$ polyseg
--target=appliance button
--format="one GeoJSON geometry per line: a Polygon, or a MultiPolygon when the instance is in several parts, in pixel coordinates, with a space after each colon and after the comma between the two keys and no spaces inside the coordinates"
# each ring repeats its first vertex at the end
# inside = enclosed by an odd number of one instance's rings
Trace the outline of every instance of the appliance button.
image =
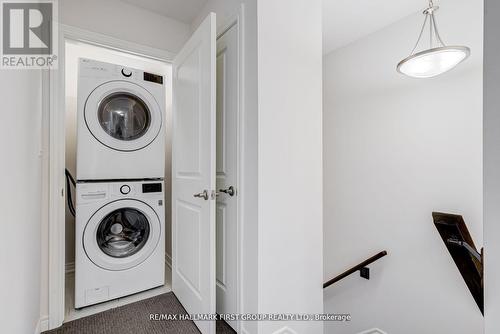
{"type": "Polygon", "coordinates": [[[130,193],[131,189],[130,186],[126,185],[124,185],[120,187],[120,192],[125,195],[130,193]]]}
{"type": "Polygon", "coordinates": [[[122,75],[124,75],[126,77],[131,77],[132,75],[132,71],[130,70],[128,70],[124,68],[121,71],[122,75]]]}

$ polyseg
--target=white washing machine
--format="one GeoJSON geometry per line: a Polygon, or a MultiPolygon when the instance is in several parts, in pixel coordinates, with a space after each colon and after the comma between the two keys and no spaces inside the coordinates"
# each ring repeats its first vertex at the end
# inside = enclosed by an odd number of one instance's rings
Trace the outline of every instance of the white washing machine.
{"type": "Polygon", "coordinates": [[[164,195],[163,189],[163,181],[136,181],[77,183],[76,190],[75,265],[75,308],[80,308],[164,285],[165,261],[164,195]]]}
{"type": "Polygon", "coordinates": [[[86,59],[79,59],[78,83],[77,150],[77,180],[135,179],[164,178],[165,136],[165,85],[163,76],[117,65],[86,59]]]}

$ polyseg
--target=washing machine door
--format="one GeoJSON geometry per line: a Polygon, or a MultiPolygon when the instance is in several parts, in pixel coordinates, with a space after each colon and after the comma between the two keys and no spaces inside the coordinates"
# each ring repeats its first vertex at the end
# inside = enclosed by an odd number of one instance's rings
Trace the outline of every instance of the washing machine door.
{"type": "Polygon", "coordinates": [[[158,135],[163,122],[161,109],[158,102],[150,92],[140,85],[126,81],[112,81],[103,84],[94,89],[87,99],[84,108],[84,116],[87,127],[93,136],[102,144],[112,149],[120,151],[134,151],[142,149],[152,143],[158,135]]]}
{"type": "Polygon", "coordinates": [[[130,269],[145,261],[153,252],[157,246],[162,232],[159,218],[151,207],[142,201],[126,199],[112,202],[99,209],[89,220],[83,233],[83,244],[86,254],[93,263],[104,269],[116,271],[130,269]]]}

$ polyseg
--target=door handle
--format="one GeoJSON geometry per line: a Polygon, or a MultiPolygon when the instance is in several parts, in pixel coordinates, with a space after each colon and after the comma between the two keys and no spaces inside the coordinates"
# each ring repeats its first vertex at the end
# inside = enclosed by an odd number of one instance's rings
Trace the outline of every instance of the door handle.
{"type": "Polygon", "coordinates": [[[219,191],[220,193],[224,193],[232,197],[236,194],[235,190],[233,186],[231,186],[226,189],[220,189],[219,191]]]}
{"type": "Polygon", "coordinates": [[[196,194],[192,195],[196,198],[204,198],[202,199],[207,200],[209,199],[209,195],[207,190],[205,190],[201,193],[196,194]]]}

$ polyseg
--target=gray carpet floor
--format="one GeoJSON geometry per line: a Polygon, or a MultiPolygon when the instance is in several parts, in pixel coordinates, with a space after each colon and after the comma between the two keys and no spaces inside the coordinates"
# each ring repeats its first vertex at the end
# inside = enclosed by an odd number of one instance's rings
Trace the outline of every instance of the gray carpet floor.
{"type": "MultiPolygon", "coordinates": [[[[130,304],[66,323],[60,328],[43,333],[46,334],[161,334],[177,333],[182,334],[198,334],[200,333],[194,323],[190,321],[153,321],[149,320],[150,314],[186,314],[186,312],[172,292],[130,304]]],[[[234,334],[235,332],[224,321],[217,321],[217,334],[234,334]]]]}

